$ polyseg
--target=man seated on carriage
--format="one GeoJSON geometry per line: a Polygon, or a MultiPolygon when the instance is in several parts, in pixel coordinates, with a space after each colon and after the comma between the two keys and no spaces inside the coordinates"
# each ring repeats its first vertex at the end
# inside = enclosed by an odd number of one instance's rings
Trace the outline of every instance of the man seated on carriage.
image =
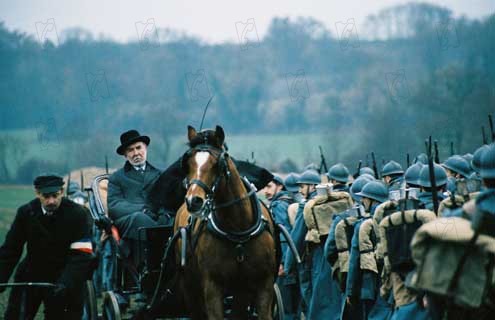
{"type": "Polygon", "coordinates": [[[115,172],[109,177],[108,192],[108,205],[109,215],[118,230],[123,241],[123,250],[138,269],[142,266],[143,254],[138,251],[144,249],[144,244],[139,242],[144,240],[144,234],[140,234],[139,229],[143,227],[152,227],[160,224],[164,224],[164,216],[160,217],[157,213],[152,211],[148,199],[149,194],[156,180],[160,175],[161,171],[150,164],[147,160],[147,148],[150,143],[150,137],[141,135],[135,130],[130,130],[122,134],[120,138],[121,144],[117,149],[118,154],[124,156],[126,161],[123,167],[115,172]]]}

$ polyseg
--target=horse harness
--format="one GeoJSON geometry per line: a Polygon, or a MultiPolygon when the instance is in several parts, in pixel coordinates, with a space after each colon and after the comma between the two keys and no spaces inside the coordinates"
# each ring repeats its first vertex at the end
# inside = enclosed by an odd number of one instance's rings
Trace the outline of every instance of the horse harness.
{"type": "Polygon", "coordinates": [[[202,181],[198,179],[184,179],[184,185],[186,189],[195,184],[204,190],[206,197],[205,202],[199,214],[190,214],[188,224],[186,228],[191,239],[190,243],[192,251],[194,251],[201,233],[205,230],[209,231],[213,235],[218,238],[235,244],[236,259],[238,263],[242,263],[245,259],[245,245],[249,240],[253,239],[267,231],[273,236],[273,232],[269,227],[268,221],[262,214],[260,203],[256,194],[256,190],[252,184],[243,176],[241,180],[248,192],[242,196],[220,204],[216,204],[214,197],[215,193],[222,178],[230,179],[231,175],[227,162],[228,155],[225,150],[205,144],[201,144],[190,149],[183,157],[182,162],[182,169],[186,168],[188,157],[192,154],[192,150],[207,152],[216,157],[219,165],[219,172],[211,188],[202,181]],[[245,200],[249,199],[254,210],[255,221],[253,225],[246,230],[238,232],[225,230],[221,228],[218,222],[217,211],[218,209],[232,206],[245,200]],[[197,221],[199,221],[198,232],[193,232],[197,221]]]}

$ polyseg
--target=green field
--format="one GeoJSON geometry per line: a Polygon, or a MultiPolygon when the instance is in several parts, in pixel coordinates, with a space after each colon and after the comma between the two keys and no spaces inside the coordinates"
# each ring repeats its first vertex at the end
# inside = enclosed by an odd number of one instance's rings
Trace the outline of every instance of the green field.
{"type": "MultiPolygon", "coordinates": [[[[0,131],[0,139],[6,139],[10,142],[10,146],[5,154],[7,167],[11,177],[15,177],[24,170],[38,173],[52,171],[53,164],[57,165],[56,173],[65,170],[77,170],[78,168],[91,166],[104,167],[104,160],[107,155],[110,168],[119,168],[123,163],[123,158],[115,153],[115,149],[118,144],[118,136],[102,136],[82,141],[55,139],[48,142],[39,140],[36,130],[14,130],[12,131],[0,131]],[[30,165],[28,164],[34,159],[38,161],[30,165]],[[42,163],[50,162],[51,166],[42,163]]],[[[346,136],[339,139],[333,135],[321,133],[307,133],[303,134],[289,134],[227,135],[226,140],[229,148],[229,152],[235,159],[252,161],[252,153],[257,164],[277,172],[281,163],[289,159],[300,169],[311,162],[319,164],[320,158],[318,146],[322,146],[329,165],[333,164],[353,153],[359,147],[359,143],[346,136]]],[[[163,169],[181,156],[187,149],[186,145],[187,139],[185,135],[177,135],[169,136],[165,139],[157,134],[149,133],[152,140],[149,149],[149,160],[158,167],[163,169]]],[[[29,179],[23,179],[24,183],[29,183],[29,179]]]]}
{"type": "MultiPolygon", "coordinates": [[[[0,185],[0,238],[3,244],[6,234],[15,216],[18,207],[34,198],[34,195],[32,186],[22,186],[0,185]]],[[[3,317],[4,310],[7,304],[8,294],[8,290],[3,293],[0,293],[0,318],[3,317]]]]}

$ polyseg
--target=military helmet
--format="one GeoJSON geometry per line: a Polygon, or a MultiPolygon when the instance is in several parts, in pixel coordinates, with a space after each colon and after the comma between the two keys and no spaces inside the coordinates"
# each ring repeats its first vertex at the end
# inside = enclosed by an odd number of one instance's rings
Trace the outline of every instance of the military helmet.
{"type": "Polygon", "coordinates": [[[328,170],[327,176],[331,179],[335,180],[342,183],[347,183],[349,179],[349,171],[343,164],[339,163],[334,165],[328,170]]]}
{"type": "Polygon", "coordinates": [[[364,174],[369,174],[374,177],[375,174],[373,169],[369,167],[363,167],[361,168],[360,168],[359,172],[359,176],[363,175],[364,174]]]}
{"type": "Polygon", "coordinates": [[[360,177],[365,177],[369,179],[371,181],[375,180],[375,176],[371,174],[365,173],[359,176],[360,177]]]}
{"type": "Polygon", "coordinates": [[[320,168],[315,164],[313,163],[311,163],[307,165],[303,168],[303,172],[309,170],[313,170],[318,172],[320,168]]]}
{"type": "Polygon", "coordinates": [[[476,150],[473,156],[473,158],[471,162],[471,165],[474,170],[478,172],[480,171],[480,162],[482,154],[489,148],[489,146],[485,144],[476,150]]]}
{"type": "Polygon", "coordinates": [[[462,157],[458,155],[454,155],[446,159],[442,164],[442,166],[452,171],[461,175],[466,178],[469,176],[470,172],[470,167],[468,162],[462,157]]]}
{"type": "Polygon", "coordinates": [[[352,184],[350,188],[350,193],[352,197],[355,201],[359,201],[361,198],[360,196],[356,195],[357,193],[361,192],[362,188],[369,182],[374,180],[374,178],[370,178],[368,175],[364,175],[357,178],[352,184]]]}
{"type": "Polygon", "coordinates": [[[495,144],[491,143],[488,147],[483,153],[481,156],[480,163],[480,176],[484,179],[495,179],[495,144]]]}
{"type": "Polygon", "coordinates": [[[398,163],[392,160],[391,160],[383,166],[382,171],[382,176],[386,176],[403,174],[404,172],[401,165],[398,163]]]}
{"type": "Polygon", "coordinates": [[[469,163],[469,164],[471,168],[472,171],[471,162],[473,158],[473,154],[469,153],[467,153],[461,156],[469,163]]]}
{"type": "Polygon", "coordinates": [[[419,154],[414,160],[414,164],[415,163],[419,162],[423,164],[428,164],[428,156],[424,153],[419,154]]]}
{"type": "Polygon", "coordinates": [[[298,188],[297,181],[299,177],[299,175],[295,173],[289,173],[285,179],[284,184],[288,192],[298,192],[298,188]]]}
{"type": "Polygon", "coordinates": [[[410,166],[406,171],[404,177],[407,184],[412,185],[419,185],[419,179],[421,168],[425,165],[420,162],[416,162],[416,163],[410,166]]]}
{"type": "MultiPolygon", "coordinates": [[[[447,182],[447,175],[445,169],[441,166],[437,164],[434,164],[434,173],[436,185],[438,187],[445,185],[447,182]]],[[[422,169],[421,169],[419,177],[418,184],[423,187],[431,187],[430,175],[428,174],[430,173],[428,165],[423,165],[422,169]]]]}
{"type": "Polygon", "coordinates": [[[272,181],[279,185],[283,186],[284,191],[286,189],[285,186],[284,181],[281,177],[277,175],[273,175],[272,181]]]}
{"type": "Polygon", "coordinates": [[[369,198],[377,201],[382,203],[388,200],[388,190],[384,183],[377,181],[371,181],[364,185],[364,186],[360,192],[356,194],[357,196],[369,198]]]}
{"type": "Polygon", "coordinates": [[[321,183],[321,179],[317,171],[313,170],[306,170],[300,175],[297,181],[297,184],[305,184],[316,185],[321,183]]]}

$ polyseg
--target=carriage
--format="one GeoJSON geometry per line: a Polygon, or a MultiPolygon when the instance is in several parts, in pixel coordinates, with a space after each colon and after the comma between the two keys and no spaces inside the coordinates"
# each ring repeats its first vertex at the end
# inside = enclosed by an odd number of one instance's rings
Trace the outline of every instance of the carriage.
{"type": "MultiPolygon", "coordinates": [[[[121,251],[118,231],[113,225],[111,234],[106,234],[95,224],[95,243],[100,264],[93,280],[96,290],[96,294],[102,297],[102,311],[101,318],[110,320],[129,319],[186,318],[191,317],[191,312],[184,300],[182,292],[184,288],[179,285],[178,277],[182,274],[182,269],[188,264],[186,251],[188,235],[186,228],[181,228],[175,231],[173,225],[164,225],[148,228],[141,228],[139,234],[145,245],[143,252],[144,268],[137,270],[124,256],[121,251]],[[180,259],[175,258],[180,255],[180,259]]],[[[94,220],[97,221],[108,214],[106,202],[106,191],[108,184],[108,173],[96,177],[88,190],[90,210],[94,220]]],[[[284,315],[282,297],[277,286],[273,281],[272,319],[283,319],[284,315]]],[[[230,318],[232,311],[233,297],[227,293],[223,298],[224,318],[230,318]]],[[[258,319],[257,309],[252,304],[247,307],[248,319],[258,319]]],[[[287,231],[282,229],[282,233],[290,243],[287,231]]],[[[289,243],[299,261],[300,260],[293,244],[289,243]]]]}

